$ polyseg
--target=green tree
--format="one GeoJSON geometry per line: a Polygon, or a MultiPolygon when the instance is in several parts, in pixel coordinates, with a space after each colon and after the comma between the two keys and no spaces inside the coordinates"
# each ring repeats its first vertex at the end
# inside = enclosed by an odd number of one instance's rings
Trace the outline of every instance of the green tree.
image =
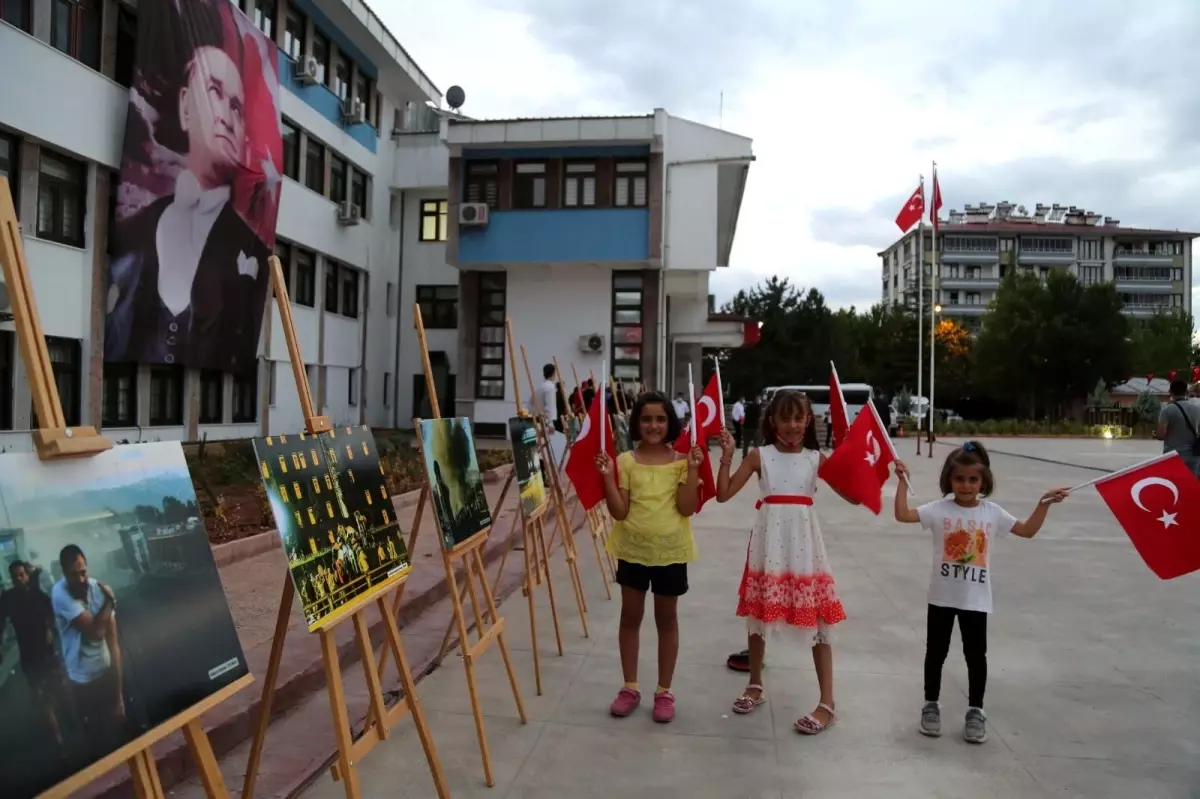
{"type": "Polygon", "coordinates": [[[1144,423],[1156,423],[1161,409],[1161,403],[1157,396],[1152,392],[1147,390],[1140,393],[1134,403],[1133,408],[1140,421],[1144,423]]]}
{"type": "Polygon", "coordinates": [[[1191,315],[1181,311],[1157,313],[1148,319],[1135,321],[1131,326],[1130,338],[1133,374],[1153,373],[1165,376],[1173,370],[1183,373],[1184,367],[1191,364],[1193,346],[1192,339],[1193,320],[1191,315]]]}

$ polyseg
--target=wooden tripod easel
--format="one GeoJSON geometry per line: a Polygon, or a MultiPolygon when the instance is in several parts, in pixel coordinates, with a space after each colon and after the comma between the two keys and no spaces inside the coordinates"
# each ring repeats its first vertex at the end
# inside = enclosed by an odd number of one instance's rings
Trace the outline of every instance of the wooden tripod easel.
{"type": "MultiPolygon", "coordinates": [[[[468,539],[448,548],[442,547],[442,557],[455,620],[458,630],[468,689],[481,753],[485,782],[489,788],[495,784],[474,665],[494,641],[499,647],[521,723],[527,723],[527,718],[507,646],[503,636],[505,619],[499,615],[492,590],[487,579],[482,552],[491,529],[491,525],[468,539]],[[456,574],[456,565],[460,560],[464,565],[464,580],[471,602],[477,638],[471,642],[456,574]]],[[[431,409],[436,420],[442,418],[419,303],[413,303],[413,309],[431,409]]],[[[418,447],[424,457],[424,447],[421,437],[421,419],[414,419],[418,447]]],[[[440,531],[441,522],[435,511],[434,518],[440,531]]],[[[425,482],[430,483],[431,476],[427,473],[425,482]]]]}
{"type": "MultiPolygon", "coordinates": [[[[398,595],[411,572],[407,571],[395,579],[355,597],[317,625],[338,752],[331,771],[334,781],[342,781],[347,799],[358,799],[362,794],[357,764],[410,713],[421,741],[439,799],[447,799],[450,795],[438,754],[417,694],[414,680],[396,622],[395,610],[389,611],[385,596],[395,589],[398,595]],[[336,640],[336,627],[347,619],[352,620],[368,692],[369,713],[364,731],[355,739],[352,734],[336,640]],[[385,646],[397,662],[404,701],[387,708],[381,681],[382,659],[377,663],[365,611],[374,604],[385,624],[385,646]]],[[[252,799],[254,794],[295,593],[291,575],[286,572],[255,732],[245,774],[241,799],[252,799]]],[[[279,258],[270,256],[271,279],[308,435],[316,435],[333,430],[328,417],[316,415],[292,317],[290,300],[279,258]]],[[[409,538],[410,559],[414,541],[409,538]]]]}
{"type": "MultiPolygon", "coordinates": [[[[42,461],[93,456],[111,449],[113,443],[90,426],[67,428],[60,397],[52,370],[28,270],[21,234],[7,179],[0,175],[0,265],[9,292],[14,326],[31,391],[34,410],[41,428],[31,431],[36,452],[42,461]]],[[[209,799],[226,799],[228,793],[208,736],[200,722],[201,716],[253,682],[253,676],[248,674],[59,783],[42,794],[38,799],[65,799],[122,763],[127,763],[138,799],[161,799],[165,797],[152,749],[155,743],[182,729],[199,778],[209,799]]]]}

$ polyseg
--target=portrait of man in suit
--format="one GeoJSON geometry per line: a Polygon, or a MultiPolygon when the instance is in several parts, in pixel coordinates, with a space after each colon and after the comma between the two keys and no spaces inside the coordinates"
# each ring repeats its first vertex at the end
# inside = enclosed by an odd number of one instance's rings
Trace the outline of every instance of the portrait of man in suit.
{"type": "MultiPolygon", "coordinates": [[[[107,300],[105,360],[181,366],[238,373],[254,368],[269,277],[267,261],[272,249],[279,178],[271,152],[281,150],[253,139],[279,135],[277,121],[252,131],[250,102],[261,102],[264,69],[252,31],[243,33],[230,3],[194,0],[184,4],[158,3],[159,13],[188,18],[176,21],[182,68],[175,70],[175,92],[167,81],[159,94],[161,101],[150,114],[131,100],[131,130],[127,135],[122,183],[146,174],[144,132],[153,131],[152,139],[177,140],[178,153],[154,140],[157,150],[149,160],[158,170],[158,183],[169,191],[118,219],[107,300]],[[256,195],[266,194],[272,202],[242,202],[247,184],[256,195]],[[259,219],[246,220],[247,211],[258,211],[259,219]],[[271,232],[268,241],[259,233],[265,226],[271,232]],[[265,207],[270,219],[261,219],[265,207]]],[[[169,61],[160,47],[147,47],[148,59],[169,61]]],[[[143,74],[153,66],[142,64],[143,74]]]]}

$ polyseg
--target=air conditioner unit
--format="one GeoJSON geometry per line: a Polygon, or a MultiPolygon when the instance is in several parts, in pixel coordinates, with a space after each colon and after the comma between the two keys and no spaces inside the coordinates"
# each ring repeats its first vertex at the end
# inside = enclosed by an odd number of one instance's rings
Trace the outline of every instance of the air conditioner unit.
{"type": "Polygon", "coordinates": [[[294,77],[304,85],[312,85],[318,83],[318,76],[320,69],[319,63],[315,57],[308,56],[302,58],[296,62],[294,69],[294,77]]]}
{"type": "Polygon", "coordinates": [[[342,202],[338,206],[338,223],[344,226],[351,226],[359,224],[361,220],[361,209],[356,205],[347,200],[342,202]]]}
{"type": "Polygon", "coordinates": [[[489,206],[485,203],[462,203],[459,208],[458,221],[461,226],[485,226],[488,224],[489,212],[489,206]]]}
{"type": "Polygon", "coordinates": [[[605,346],[605,337],[599,333],[580,335],[578,342],[579,350],[584,353],[594,354],[603,353],[605,346]]]}
{"type": "Polygon", "coordinates": [[[343,101],[341,105],[341,112],[343,122],[348,125],[361,124],[366,121],[365,114],[365,106],[361,99],[352,98],[343,101]]]}

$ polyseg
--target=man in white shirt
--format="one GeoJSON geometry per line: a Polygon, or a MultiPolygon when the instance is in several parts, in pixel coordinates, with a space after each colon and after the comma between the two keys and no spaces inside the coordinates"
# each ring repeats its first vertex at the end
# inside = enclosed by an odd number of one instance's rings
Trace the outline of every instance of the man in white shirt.
{"type": "Polygon", "coordinates": [[[538,406],[548,425],[558,429],[559,425],[558,406],[558,393],[556,379],[556,368],[551,362],[543,366],[543,381],[537,390],[538,406]]]}
{"type": "Polygon", "coordinates": [[[739,397],[732,407],[731,417],[733,424],[733,432],[735,439],[736,447],[740,449],[742,442],[743,430],[745,419],[745,409],[744,398],[739,397]]]}
{"type": "Polygon", "coordinates": [[[678,393],[673,401],[673,407],[677,416],[681,423],[686,423],[688,419],[690,409],[688,401],[684,399],[682,393],[678,393]]]}

